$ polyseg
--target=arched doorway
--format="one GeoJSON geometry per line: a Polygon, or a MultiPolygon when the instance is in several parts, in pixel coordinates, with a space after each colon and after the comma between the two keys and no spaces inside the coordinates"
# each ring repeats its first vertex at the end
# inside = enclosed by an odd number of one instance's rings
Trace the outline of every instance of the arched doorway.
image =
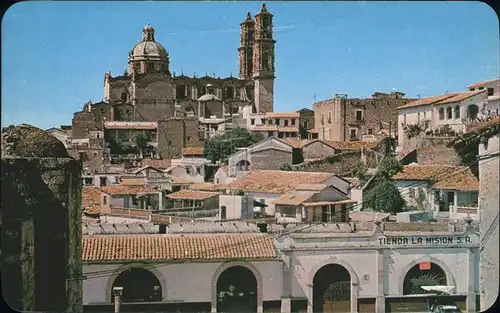
{"type": "Polygon", "coordinates": [[[119,274],[118,276],[114,281],[112,285],[111,295],[112,295],[111,301],[114,301],[113,293],[112,291],[114,287],[122,287],[123,289],[122,302],[158,302],[162,300],[162,290],[161,285],[157,277],[151,272],[142,268],[130,268],[119,274]]]}
{"type": "Polygon", "coordinates": [[[479,107],[478,106],[474,104],[469,104],[467,108],[467,117],[470,119],[476,119],[478,115],[479,111],[479,107]]]}
{"type": "Polygon", "coordinates": [[[434,291],[427,291],[421,288],[423,286],[442,286],[447,285],[447,280],[445,271],[438,265],[434,263],[430,263],[430,267],[426,266],[421,266],[424,264],[418,264],[414,266],[409,270],[405,276],[403,286],[403,295],[418,294],[431,294],[436,292],[434,291]]]}
{"type": "Polygon", "coordinates": [[[217,284],[216,288],[217,292],[217,312],[257,312],[257,279],[251,270],[243,266],[233,266],[223,271],[217,280],[217,284]]]}
{"type": "Polygon", "coordinates": [[[319,269],[316,273],[313,280],[313,312],[351,312],[351,278],[347,269],[341,265],[337,264],[328,264],[319,269]]]}
{"type": "Polygon", "coordinates": [[[241,160],[236,163],[236,167],[241,171],[249,171],[250,169],[250,162],[247,160],[241,160]]]}

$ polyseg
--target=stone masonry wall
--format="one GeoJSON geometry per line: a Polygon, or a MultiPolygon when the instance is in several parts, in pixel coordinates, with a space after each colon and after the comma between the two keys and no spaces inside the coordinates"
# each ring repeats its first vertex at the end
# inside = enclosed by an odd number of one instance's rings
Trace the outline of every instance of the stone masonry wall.
{"type": "Polygon", "coordinates": [[[183,146],[184,148],[185,136],[185,129],[183,120],[179,118],[173,118],[168,120],[158,121],[158,151],[163,159],[168,159],[181,157],[183,146]]]}
{"type": "Polygon", "coordinates": [[[251,171],[260,170],[280,170],[280,167],[284,164],[292,164],[292,153],[288,152],[271,149],[265,149],[267,150],[260,151],[256,153],[252,153],[251,158],[251,171]]]}
{"type": "Polygon", "coordinates": [[[81,252],[81,189],[80,182],[81,164],[70,158],[2,158],[2,254],[3,284],[11,289],[5,300],[14,308],[23,311],[82,312],[81,252]],[[20,238],[17,244],[11,239],[20,238]]]}
{"type": "Polygon", "coordinates": [[[498,296],[499,290],[498,282],[499,280],[499,258],[498,247],[500,246],[499,235],[499,213],[498,206],[500,202],[499,186],[500,182],[499,179],[500,163],[498,154],[500,135],[489,138],[487,149],[484,144],[480,144],[479,149],[479,154],[482,155],[497,153],[497,156],[479,161],[480,190],[479,194],[480,230],[481,249],[480,258],[480,304],[481,312],[489,309],[495,302],[498,296]]]}
{"type": "Polygon", "coordinates": [[[303,157],[305,160],[310,159],[321,159],[335,154],[335,149],[331,147],[320,141],[316,141],[303,147],[302,149],[303,157]]]}

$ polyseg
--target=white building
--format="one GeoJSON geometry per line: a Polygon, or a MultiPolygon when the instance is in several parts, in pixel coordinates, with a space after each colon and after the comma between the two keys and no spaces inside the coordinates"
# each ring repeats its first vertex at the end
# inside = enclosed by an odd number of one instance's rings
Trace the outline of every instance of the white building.
{"type": "Polygon", "coordinates": [[[412,164],[404,167],[402,172],[398,173],[393,177],[394,183],[407,203],[407,207],[432,213],[432,217],[443,217],[455,219],[462,219],[469,215],[472,219],[478,219],[478,199],[479,183],[468,167],[437,165],[424,165],[412,164]]]}
{"type": "Polygon", "coordinates": [[[229,184],[228,189],[242,192],[246,195],[252,195],[254,199],[266,205],[263,215],[275,216],[275,206],[273,201],[285,194],[294,191],[300,184],[321,184],[333,187],[346,196],[349,196],[350,187],[350,183],[344,179],[331,173],[311,172],[285,171],[268,170],[253,171],[229,184]]]}
{"type": "Polygon", "coordinates": [[[306,225],[284,228],[278,225],[268,225],[268,234],[259,234],[257,229],[241,233],[237,224],[229,222],[228,233],[211,233],[219,224],[203,226],[205,233],[197,233],[192,224],[169,226],[166,234],[134,235],[86,235],[83,239],[84,304],[88,310],[113,309],[113,287],[123,287],[122,304],[124,312],[134,308],[144,311],[213,312],[354,312],[429,312],[429,300],[454,302],[464,312],[477,312],[479,253],[479,237],[468,228],[450,231],[448,225],[412,223],[359,223],[354,227],[352,223],[306,225]],[[443,286],[448,290],[448,296],[438,298],[421,287],[429,284],[443,286]]]}
{"type": "Polygon", "coordinates": [[[448,137],[449,133],[444,133],[446,128],[455,133],[461,133],[465,132],[469,120],[474,120],[481,115],[480,108],[487,96],[486,90],[476,90],[467,92],[453,93],[420,99],[409,103],[398,108],[398,145],[403,147],[407,138],[406,129],[411,125],[419,125],[425,133],[431,131],[438,133],[442,133],[448,137]]]}
{"type": "Polygon", "coordinates": [[[486,94],[487,98],[484,100],[480,109],[481,112],[486,115],[500,115],[500,79],[495,79],[473,84],[466,87],[471,91],[482,90],[486,90],[486,94]]]}
{"type": "Polygon", "coordinates": [[[53,127],[55,128],[50,128],[44,131],[46,131],[47,132],[63,143],[66,148],[72,147],[71,146],[71,129],[69,129],[68,130],[66,126],[65,129],[59,128],[57,128],[53,127]]]}
{"type": "Polygon", "coordinates": [[[300,133],[299,129],[300,121],[300,112],[290,112],[280,113],[276,112],[258,113],[251,113],[247,119],[247,127],[249,131],[262,133],[265,137],[288,138],[300,138],[300,133]]]}

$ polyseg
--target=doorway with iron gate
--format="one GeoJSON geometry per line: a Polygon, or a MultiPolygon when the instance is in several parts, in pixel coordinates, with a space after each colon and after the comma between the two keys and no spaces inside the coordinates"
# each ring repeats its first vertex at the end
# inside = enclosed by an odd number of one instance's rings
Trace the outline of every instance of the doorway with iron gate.
{"type": "Polygon", "coordinates": [[[347,269],[341,265],[337,264],[328,264],[319,269],[316,273],[313,280],[313,312],[351,312],[351,278],[347,269]]]}

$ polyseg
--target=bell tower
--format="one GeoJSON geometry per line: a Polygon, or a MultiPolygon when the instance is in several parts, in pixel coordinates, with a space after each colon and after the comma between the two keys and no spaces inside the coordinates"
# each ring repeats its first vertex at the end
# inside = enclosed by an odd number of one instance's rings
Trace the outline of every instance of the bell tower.
{"type": "Polygon", "coordinates": [[[273,38],[273,15],[267,10],[265,2],[261,7],[261,11],[255,16],[255,28],[253,48],[253,70],[252,77],[255,83],[255,88],[254,92],[255,96],[255,105],[258,112],[273,112],[274,106],[273,100],[274,96],[275,64],[275,44],[276,42],[273,38]]]}
{"type": "Polygon", "coordinates": [[[253,71],[253,53],[254,33],[254,29],[255,23],[249,11],[245,20],[240,24],[241,28],[240,33],[240,46],[238,50],[239,54],[239,78],[246,80],[251,80],[253,71]]]}

